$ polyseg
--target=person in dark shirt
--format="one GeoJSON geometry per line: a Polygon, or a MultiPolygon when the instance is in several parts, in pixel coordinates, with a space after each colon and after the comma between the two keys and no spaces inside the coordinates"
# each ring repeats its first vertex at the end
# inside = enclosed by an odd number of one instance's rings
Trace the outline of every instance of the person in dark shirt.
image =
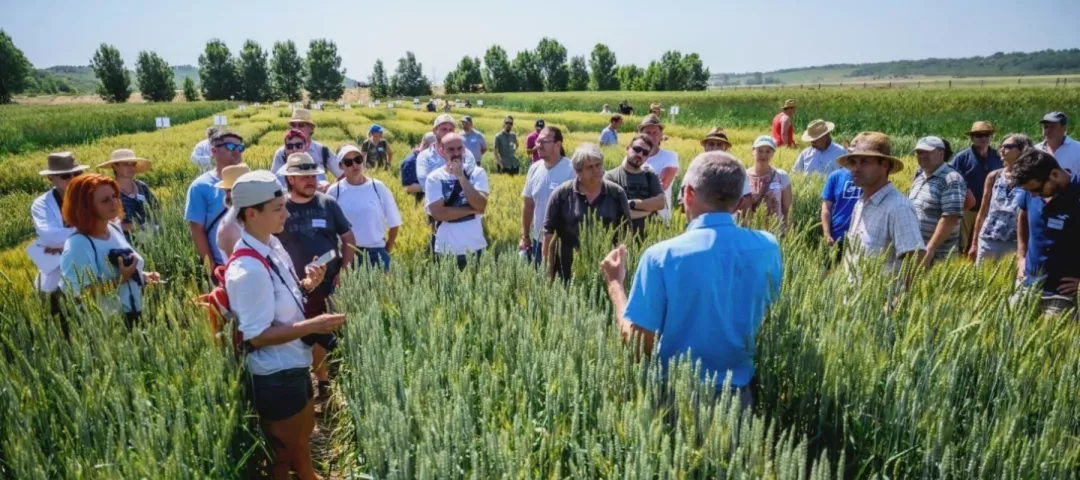
{"type": "Polygon", "coordinates": [[[957,153],[950,161],[950,166],[955,170],[960,173],[975,200],[974,206],[964,212],[961,225],[960,236],[960,252],[968,252],[971,247],[976,218],[983,198],[986,178],[989,173],[1003,167],[1002,159],[998,151],[991,147],[994,131],[993,125],[988,121],[979,121],[974,123],[971,129],[967,134],[971,139],[971,146],[957,153]]]}
{"type": "Polygon", "coordinates": [[[603,153],[596,144],[585,143],[578,146],[571,158],[578,179],[561,184],[552,194],[544,222],[544,242],[542,250],[546,259],[548,276],[553,279],[557,273],[565,282],[571,278],[573,252],[580,246],[580,229],[587,215],[595,215],[605,228],[620,227],[629,222],[631,215],[625,191],[617,184],[603,179],[603,153]],[[557,250],[552,248],[556,237],[560,243],[557,250]]]}
{"type": "Polygon", "coordinates": [[[416,171],[416,162],[418,154],[428,149],[436,142],[436,135],[432,132],[427,132],[423,137],[419,146],[412,150],[408,156],[402,162],[400,168],[400,175],[401,183],[405,190],[415,198],[417,205],[421,202],[424,196],[424,186],[420,184],[416,171]]]}
{"type": "Polygon", "coordinates": [[[1018,200],[1020,211],[1018,218],[1018,246],[1017,253],[1019,274],[1025,285],[1035,287],[1041,283],[1041,308],[1045,313],[1055,314],[1076,308],[1077,291],[1080,280],[1080,184],[1080,174],[1072,174],[1061,167],[1052,155],[1037,149],[1030,149],[1019,157],[1012,169],[1012,183],[1024,189],[1018,200]]]}
{"type": "Polygon", "coordinates": [[[618,108],[620,114],[625,115],[632,115],[634,110],[632,106],[631,107],[626,99],[619,104],[618,108]]]}
{"type": "Polygon", "coordinates": [[[644,230],[646,219],[665,207],[666,201],[658,175],[650,169],[643,169],[646,158],[652,150],[653,145],[648,136],[639,133],[626,148],[626,154],[621,165],[605,173],[604,179],[612,182],[623,188],[627,195],[630,212],[632,230],[640,236],[644,230]]]}
{"type": "Polygon", "coordinates": [[[373,124],[368,131],[369,138],[365,139],[360,146],[360,151],[363,153],[367,168],[391,168],[393,157],[393,153],[388,143],[383,137],[384,130],[379,124],[373,124]]]}

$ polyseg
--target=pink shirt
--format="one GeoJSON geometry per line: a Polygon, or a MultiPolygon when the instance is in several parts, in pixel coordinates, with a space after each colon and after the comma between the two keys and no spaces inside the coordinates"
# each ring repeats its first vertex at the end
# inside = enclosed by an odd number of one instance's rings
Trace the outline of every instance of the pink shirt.
{"type": "MultiPolygon", "coordinates": [[[[539,132],[535,130],[527,136],[527,149],[531,150],[535,147],[539,132]]],[[[537,151],[533,150],[532,157],[532,162],[539,161],[540,157],[537,151]]]]}

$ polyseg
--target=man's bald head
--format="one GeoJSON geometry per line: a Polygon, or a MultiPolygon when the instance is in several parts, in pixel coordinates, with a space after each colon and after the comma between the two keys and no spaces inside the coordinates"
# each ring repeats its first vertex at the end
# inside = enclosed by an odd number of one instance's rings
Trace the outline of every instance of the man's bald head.
{"type": "Polygon", "coordinates": [[[464,139],[459,133],[451,132],[443,136],[438,143],[439,147],[439,151],[445,160],[450,160],[452,159],[459,160],[463,159],[464,150],[464,139]]]}

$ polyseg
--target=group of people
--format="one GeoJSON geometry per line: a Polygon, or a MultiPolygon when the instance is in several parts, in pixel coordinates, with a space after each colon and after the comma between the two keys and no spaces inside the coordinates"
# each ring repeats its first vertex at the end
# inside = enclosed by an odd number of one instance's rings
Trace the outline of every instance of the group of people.
{"type": "MultiPolygon", "coordinates": [[[[968,133],[972,146],[954,155],[950,143],[934,135],[919,139],[914,149],[918,168],[906,167],[883,132],[861,132],[845,147],[833,142],[834,123],[821,120],[810,122],[800,139],[810,145],[800,153],[790,174],[770,164],[777,148],[794,146],[794,102],[788,101],[774,123],[773,134],[758,136],[752,144],[753,164],[749,169],[728,152],[732,144],[722,127],[713,128],[701,139],[702,153],[692,160],[680,186],[674,186],[681,165],[676,153],[664,147],[664,126],[658,111],[644,117],[627,143],[619,166],[605,172],[602,146],[618,145],[623,116],[613,113],[597,144],[582,143],[567,157],[562,130],[537,119],[525,145],[531,156],[522,193],[520,252],[552,278],[570,279],[583,228],[590,219],[617,230],[616,243],[640,237],[650,218],[669,222],[677,199],[690,221],[686,233],[647,248],[626,294],[626,246],[616,246],[600,265],[624,340],[639,342],[644,351],[667,359],[691,350],[707,372],[731,373],[730,385],[748,403],[755,338],[763,314],[779,292],[783,269],[776,236],[740,226],[760,209],[786,233],[793,224],[791,175],[824,175],[821,215],[825,243],[837,249],[837,259],[858,276],[858,260],[868,254],[885,254],[888,272],[897,272],[901,260],[916,256],[926,267],[960,253],[980,263],[1016,252],[1021,284],[1041,291],[1045,312],[1074,308],[1080,272],[1080,175],[1080,146],[1066,135],[1068,117],[1056,111],[1042,118],[1044,141],[1037,144],[1022,134],[1008,134],[993,148],[994,125],[977,121],[968,133]],[[911,170],[914,180],[906,196],[892,184],[889,177],[911,170]]],[[[343,269],[389,267],[402,219],[391,190],[365,170],[392,166],[393,153],[376,124],[361,145],[345,144],[336,153],[313,139],[317,125],[307,110],[296,109],[269,170],[251,170],[243,161],[245,138],[229,129],[212,128],[191,156],[202,172],[188,188],[184,210],[192,241],[210,279],[226,292],[244,345],[249,395],[274,450],[271,472],[276,479],[294,469],[303,479],[314,476],[308,444],[314,423],[314,396],[326,397],[330,382],[324,358],[337,345],[332,333],[346,322],[332,301],[343,269]]],[[[31,205],[38,239],[27,249],[40,270],[36,285],[62,320],[61,295],[82,299],[92,291],[100,307],[120,314],[131,328],[140,321],[143,289],[163,281],[157,273],[146,271],[136,232],[154,227],[157,203],[146,184],[134,178],[153,164],[122,148],[96,168],[113,171],[113,178],[90,172],[68,151],[50,155],[44,175],[53,186],[31,205]]],[[[482,224],[491,191],[487,172],[479,162],[489,146],[469,118],[440,114],[417,147],[401,162],[400,181],[429,217],[431,253],[464,269],[489,246],[482,224]]],[[[520,169],[513,118],[508,116],[494,142],[496,170],[515,175],[520,169]]]]}

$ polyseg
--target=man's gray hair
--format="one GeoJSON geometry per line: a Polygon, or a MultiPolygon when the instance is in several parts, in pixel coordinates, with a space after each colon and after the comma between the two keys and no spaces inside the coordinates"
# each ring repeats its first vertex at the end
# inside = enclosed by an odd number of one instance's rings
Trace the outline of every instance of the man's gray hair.
{"type": "Polygon", "coordinates": [[[432,132],[428,132],[423,135],[420,147],[421,149],[425,149],[435,144],[437,139],[435,134],[432,132]]]}
{"type": "Polygon", "coordinates": [[[596,144],[590,143],[582,143],[574,151],[571,158],[573,168],[577,171],[582,171],[588,161],[593,160],[599,161],[603,166],[603,152],[596,144]]]}
{"type": "Polygon", "coordinates": [[[211,126],[207,128],[207,138],[211,140],[214,136],[220,129],[218,126],[211,126]]]}
{"type": "Polygon", "coordinates": [[[701,203],[719,210],[731,211],[742,196],[746,179],[746,171],[740,160],[726,152],[718,151],[713,151],[700,154],[692,160],[684,179],[684,184],[688,185],[693,188],[697,198],[701,203]]]}
{"type": "Polygon", "coordinates": [[[1030,137],[1025,134],[1019,133],[1011,133],[1001,138],[1005,139],[1012,138],[1019,148],[1019,151],[1022,152],[1034,147],[1034,143],[1030,137]]]}

